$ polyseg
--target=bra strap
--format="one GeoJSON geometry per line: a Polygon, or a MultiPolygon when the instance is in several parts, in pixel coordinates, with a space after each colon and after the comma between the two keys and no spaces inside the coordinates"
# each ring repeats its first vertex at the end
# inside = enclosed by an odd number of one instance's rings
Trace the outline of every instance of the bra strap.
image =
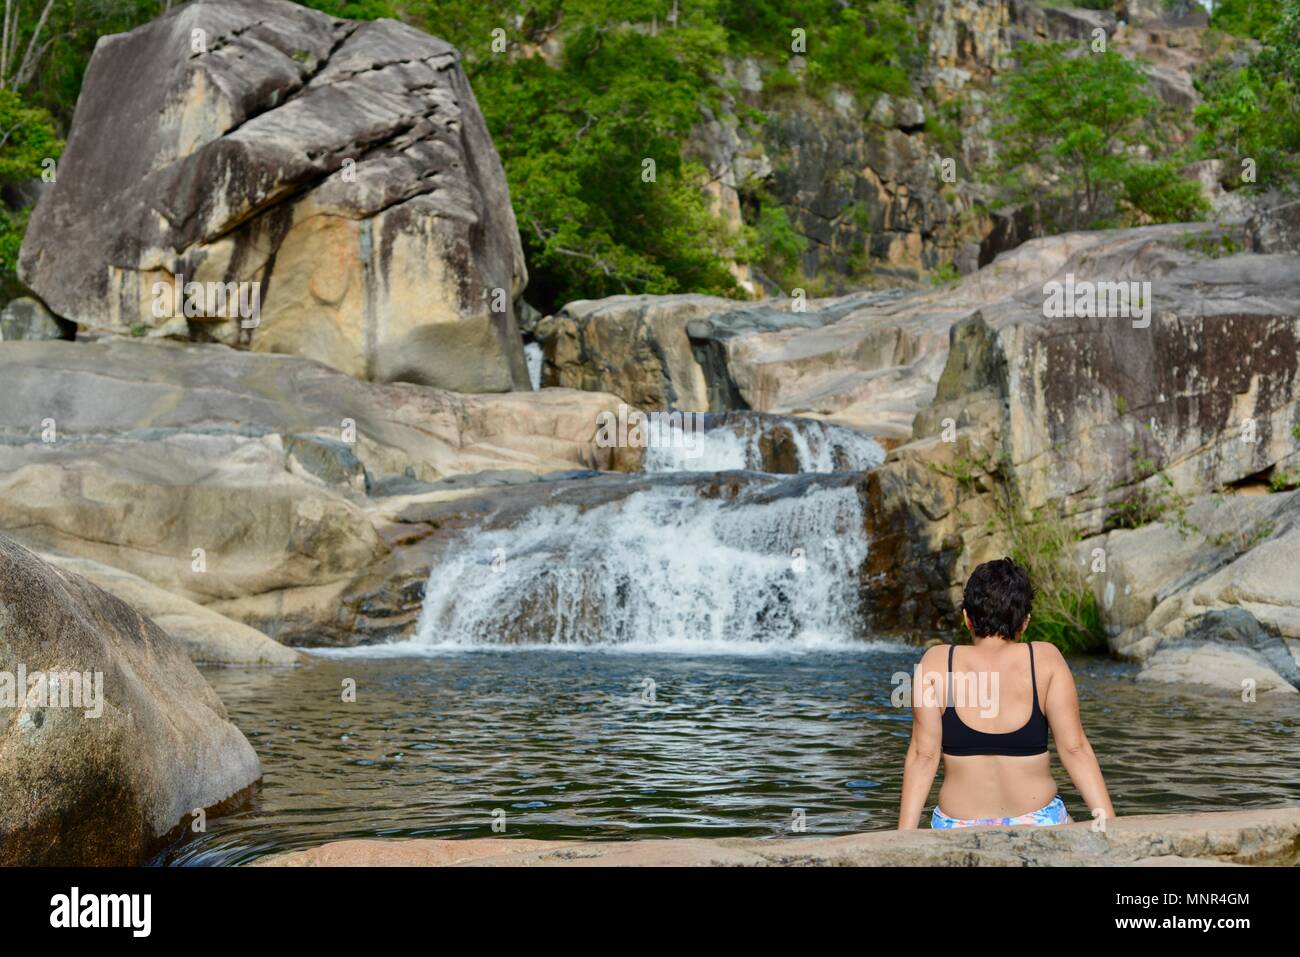
{"type": "Polygon", "coordinates": [[[1034,700],[1034,706],[1041,711],[1041,707],[1039,703],[1036,682],[1036,675],[1034,663],[1034,656],[1032,648],[1032,642],[1026,642],[1029,652],[1031,675],[1031,683],[1034,700]]]}
{"type": "Polygon", "coordinates": [[[953,676],[952,672],[953,666],[953,654],[955,650],[955,642],[950,645],[948,664],[947,687],[947,692],[945,704],[947,709],[953,708],[953,676]]]}

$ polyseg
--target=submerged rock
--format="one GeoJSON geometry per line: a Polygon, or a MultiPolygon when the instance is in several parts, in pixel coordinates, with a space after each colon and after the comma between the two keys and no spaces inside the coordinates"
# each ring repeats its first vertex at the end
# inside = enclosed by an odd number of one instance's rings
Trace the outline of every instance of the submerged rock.
{"type": "Polygon", "coordinates": [[[125,34],[102,37],[91,60],[57,178],[32,213],[19,264],[20,276],[58,314],[89,330],[217,341],[259,351],[304,354],[357,377],[420,382],[471,393],[530,387],[512,305],[526,283],[526,272],[505,176],[455,48],[394,20],[349,22],[281,0],[197,0],[125,34]],[[209,306],[176,314],[168,292],[161,301],[154,287],[214,283],[259,303],[258,316],[222,314],[209,306]]]}
{"type": "Polygon", "coordinates": [[[155,843],[194,812],[221,804],[256,782],[262,774],[258,758],[180,645],[149,620],[83,578],[50,565],[6,537],[0,535],[0,865],[122,865],[140,863],[155,843]],[[36,676],[57,677],[58,694],[50,697],[50,685],[30,682],[36,676]],[[16,688],[16,677],[25,671],[28,687],[16,688]]]}

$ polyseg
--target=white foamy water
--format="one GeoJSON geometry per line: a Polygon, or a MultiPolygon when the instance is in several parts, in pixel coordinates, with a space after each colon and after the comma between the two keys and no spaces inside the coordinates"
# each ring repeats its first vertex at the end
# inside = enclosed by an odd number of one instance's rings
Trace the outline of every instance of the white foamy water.
{"type": "Polygon", "coordinates": [[[543,347],[537,342],[529,342],[524,345],[524,356],[531,386],[534,391],[541,389],[541,375],[544,357],[543,347]]]}
{"type": "Polygon", "coordinates": [[[765,438],[770,441],[775,436],[787,437],[794,444],[799,474],[870,470],[884,461],[884,449],[870,437],[846,428],[808,419],[776,418],[772,419],[753,419],[719,425],[700,434],[672,437],[676,440],[645,449],[643,472],[656,473],[685,471],[700,472],[747,469],[761,471],[764,467],[762,447],[765,438]]]}
{"type": "Polygon", "coordinates": [[[583,510],[564,504],[538,507],[512,528],[473,530],[432,570],[414,644],[426,647],[523,645],[621,645],[645,650],[742,649],[774,644],[824,647],[854,641],[860,616],[858,571],[868,552],[861,503],[852,488],[814,488],[801,495],[756,503],[700,497],[692,486],[674,485],[640,491],[613,502],[583,510]]]}
{"type": "Polygon", "coordinates": [[[606,645],[525,643],[472,644],[461,642],[422,643],[417,639],[380,644],[337,647],[305,647],[298,649],[306,654],[329,659],[369,659],[460,656],[487,653],[567,652],[577,654],[602,653],[616,655],[666,655],[685,654],[694,657],[760,657],[814,655],[821,654],[852,655],[884,653],[915,656],[915,646],[892,639],[865,639],[851,642],[809,635],[800,640],[785,642],[733,640],[719,642],[692,640],[673,642],[631,641],[606,645]]]}

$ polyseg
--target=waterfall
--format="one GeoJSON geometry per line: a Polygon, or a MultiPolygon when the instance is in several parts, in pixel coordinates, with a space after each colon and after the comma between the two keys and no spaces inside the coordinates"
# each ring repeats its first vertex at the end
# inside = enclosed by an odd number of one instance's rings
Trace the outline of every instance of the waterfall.
{"type": "Polygon", "coordinates": [[[671,650],[780,644],[791,645],[845,644],[859,636],[859,570],[868,550],[859,492],[852,483],[813,485],[806,480],[753,477],[731,498],[701,495],[699,486],[690,483],[652,484],[622,498],[586,508],[571,503],[536,507],[513,527],[473,530],[431,573],[415,643],[425,645],[607,645],[671,650]]]}
{"type": "Polygon", "coordinates": [[[865,435],[817,420],[748,412],[691,416],[675,426],[691,429],[690,441],[668,435],[645,451],[641,475],[607,475],[562,481],[531,504],[505,507],[448,543],[430,573],[414,644],[424,649],[533,645],[693,651],[847,646],[863,637],[861,569],[868,555],[861,474],[883,461],[882,447],[865,435]]]}
{"type": "Polygon", "coordinates": [[[664,442],[646,449],[642,468],[647,473],[751,470],[789,474],[825,473],[869,470],[884,461],[884,450],[872,438],[847,428],[811,419],[753,413],[706,414],[703,434],[692,437],[693,441],[664,442]]]}

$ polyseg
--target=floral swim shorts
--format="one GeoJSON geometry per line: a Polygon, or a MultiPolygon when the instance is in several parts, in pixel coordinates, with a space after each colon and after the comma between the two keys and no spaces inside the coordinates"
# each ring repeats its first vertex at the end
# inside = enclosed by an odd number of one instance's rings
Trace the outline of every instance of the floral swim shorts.
{"type": "Polygon", "coordinates": [[[958,819],[947,816],[936,806],[933,812],[931,826],[935,829],[943,829],[982,826],[1048,826],[1071,823],[1072,819],[1068,814],[1063,801],[1058,795],[1047,805],[1037,810],[1013,817],[974,819],[958,819]]]}

